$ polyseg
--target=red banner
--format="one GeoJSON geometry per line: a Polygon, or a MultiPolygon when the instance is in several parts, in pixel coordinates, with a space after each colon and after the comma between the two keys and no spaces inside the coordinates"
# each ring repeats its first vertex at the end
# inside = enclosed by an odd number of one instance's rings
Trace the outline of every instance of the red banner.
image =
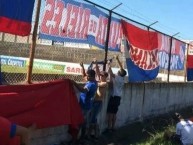
{"type": "Polygon", "coordinates": [[[193,81],[193,42],[190,42],[189,49],[188,49],[187,64],[187,81],[193,81]]]}
{"type": "Polygon", "coordinates": [[[36,124],[38,128],[43,128],[69,124],[77,125],[83,123],[83,118],[80,107],[75,94],[73,86],[69,80],[57,80],[52,82],[24,85],[0,86],[0,115],[8,119],[12,122],[24,126],[28,126],[34,123],[36,124]]]}

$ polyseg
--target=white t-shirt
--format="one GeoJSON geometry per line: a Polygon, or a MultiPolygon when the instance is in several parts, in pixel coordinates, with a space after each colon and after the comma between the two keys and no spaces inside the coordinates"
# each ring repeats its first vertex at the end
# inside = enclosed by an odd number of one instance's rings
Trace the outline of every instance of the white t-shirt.
{"type": "Polygon", "coordinates": [[[184,145],[192,145],[193,143],[193,122],[189,120],[181,120],[178,124],[177,122],[176,129],[176,134],[181,136],[180,138],[183,144],[184,145]]]}
{"type": "Polygon", "coordinates": [[[113,96],[117,96],[122,97],[124,84],[124,77],[118,76],[120,75],[114,75],[116,76],[112,79],[113,81],[113,96]]]}

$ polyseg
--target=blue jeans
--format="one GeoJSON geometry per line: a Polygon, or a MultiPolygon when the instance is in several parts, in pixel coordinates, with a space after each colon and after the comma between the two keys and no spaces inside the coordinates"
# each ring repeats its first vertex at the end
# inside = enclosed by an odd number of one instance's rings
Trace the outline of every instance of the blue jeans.
{"type": "Polygon", "coordinates": [[[11,124],[10,137],[13,138],[16,134],[16,124],[11,124]]]}
{"type": "Polygon", "coordinates": [[[102,108],[102,101],[94,101],[93,104],[92,113],[91,111],[92,116],[91,119],[91,123],[96,124],[97,122],[97,117],[102,108]]]}
{"type": "Polygon", "coordinates": [[[87,110],[86,109],[82,109],[82,111],[84,118],[84,123],[80,126],[81,132],[81,138],[84,138],[86,136],[88,128],[89,128],[90,124],[91,120],[90,122],[91,118],[91,109],[87,110]]]}

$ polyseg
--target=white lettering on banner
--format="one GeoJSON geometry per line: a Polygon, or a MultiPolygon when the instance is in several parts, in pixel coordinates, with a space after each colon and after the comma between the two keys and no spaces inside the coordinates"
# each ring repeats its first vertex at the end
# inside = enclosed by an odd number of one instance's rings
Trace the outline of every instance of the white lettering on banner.
{"type": "Polygon", "coordinates": [[[179,56],[177,55],[172,55],[171,57],[170,70],[177,70],[178,68],[178,64],[179,56]]]}
{"type": "Polygon", "coordinates": [[[158,57],[160,68],[164,69],[168,69],[169,59],[169,55],[164,51],[158,53],[158,57]]]}
{"type": "MultiPolygon", "coordinates": [[[[181,70],[185,67],[183,67],[184,63],[185,53],[185,44],[182,42],[175,39],[172,39],[171,55],[170,68],[172,70],[181,70]]],[[[170,37],[163,35],[159,35],[161,36],[160,39],[161,44],[159,46],[159,50],[158,55],[160,68],[164,69],[168,69],[169,61],[170,45],[171,47],[170,43],[171,37],[170,37]]]]}
{"type": "Polygon", "coordinates": [[[75,38],[82,39],[86,39],[88,29],[89,19],[91,11],[88,9],[84,9],[81,7],[76,6],[68,3],[65,9],[65,3],[61,1],[49,0],[46,1],[46,6],[44,15],[41,27],[41,32],[44,33],[53,35],[58,36],[58,35],[64,37],[75,38]]]}
{"type": "Polygon", "coordinates": [[[122,39],[120,39],[120,36],[122,36],[122,31],[121,24],[117,22],[113,21],[112,20],[111,25],[110,33],[109,44],[108,43],[109,47],[114,48],[115,48],[117,44],[118,44],[122,45],[121,44],[122,39]]]}
{"type": "MultiPolygon", "coordinates": [[[[164,69],[168,69],[169,61],[169,55],[165,52],[159,52],[158,55],[160,68],[164,69]]],[[[178,70],[176,69],[184,67],[180,65],[183,65],[183,63],[181,63],[177,60],[179,60],[179,55],[172,55],[171,57],[170,70],[178,70]]]]}
{"type": "MultiPolygon", "coordinates": [[[[41,33],[53,36],[55,36],[63,38],[68,38],[82,40],[87,40],[89,35],[90,36],[94,36],[95,40],[95,43],[100,44],[98,45],[104,46],[107,33],[108,17],[109,16],[102,15],[96,16],[95,13],[91,14],[91,9],[87,8],[85,8],[83,4],[80,3],[80,6],[75,5],[70,3],[65,3],[64,1],[54,0],[47,0],[44,13],[43,18],[41,25],[40,30],[41,33]]],[[[120,44],[122,35],[122,31],[120,22],[112,21],[111,22],[111,26],[109,40],[109,47],[112,48],[116,48],[118,44],[119,46],[120,44]]],[[[95,8],[93,7],[93,9],[97,9],[95,8]]]]}
{"type": "Polygon", "coordinates": [[[100,15],[99,18],[99,25],[97,34],[96,38],[96,42],[101,45],[104,45],[105,43],[106,34],[107,30],[106,32],[108,23],[108,18],[105,17],[100,15]]]}
{"type": "Polygon", "coordinates": [[[145,70],[150,70],[156,68],[158,66],[157,55],[158,50],[157,49],[151,50],[153,51],[145,50],[141,49],[133,46],[130,46],[133,48],[129,50],[131,50],[130,53],[131,58],[136,65],[141,68],[145,70]]]}
{"type": "Polygon", "coordinates": [[[191,41],[189,47],[188,51],[188,55],[193,55],[193,41],[191,41]]]}
{"type": "Polygon", "coordinates": [[[98,27],[100,25],[96,25],[100,22],[98,22],[99,20],[95,15],[91,15],[90,18],[89,31],[88,35],[89,34],[95,36],[96,36],[96,31],[97,33],[98,27]]]}
{"type": "Polygon", "coordinates": [[[18,60],[16,60],[8,59],[8,65],[15,66],[23,67],[23,62],[22,62],[18,60]]]}
{"type": "Polygon", "coordinates": [[[66,72],[71,74],[71,73],[75,74],[73,73],[77,74],[81,74],[82,69],[77,67],[72,67],[68,66],[67,68],[66,66],[66,72]]]}

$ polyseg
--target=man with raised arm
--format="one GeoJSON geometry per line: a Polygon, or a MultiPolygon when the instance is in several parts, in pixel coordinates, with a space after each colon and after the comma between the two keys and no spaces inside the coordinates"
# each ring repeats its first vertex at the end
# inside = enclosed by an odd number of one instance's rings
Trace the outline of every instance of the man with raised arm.
{"type": "Polygon", "coordinates": [[[108,63],[109,69],[108,71],[110,75],[110,82],[114,83],[113,84],[113,87],[112,94],[108,103],[107,112],[108,129],[108,131],[114,131],[115,127],[116,118],[116,114],[118,111],[118,106],[119,108],[121,98],[123,94],[124,80],[125,75],[126,77],[126,71],[124,70],[122,65],[119,59],[118,55],[114,57],[117,61],[119,65],[119,71],[115,75],[112,71],[110,63],[108,63]]]}
{"type": "MultiPolygon", "coordinates": [[[[82,132],[81,137],[83,139],[87,138],[89,128],[91,120],[90,115],[91,117],[91,111],[93,104],[94,99],[97,89],[97,83],[95,79],[95,71],[93,70],[87,70],[86,74],[84,70],[83,75],[83,76],[86,80],[86,82],[84,86],[81,85],[76,83],[76,82],[72,80],[73,85],[80,91],[79,99],[79,103],[83,113],[85,122],[84,123],[81,127],[82,132]]],[[[83,64],[83,63],[80,64],[84,69],[83,64]]]]}

